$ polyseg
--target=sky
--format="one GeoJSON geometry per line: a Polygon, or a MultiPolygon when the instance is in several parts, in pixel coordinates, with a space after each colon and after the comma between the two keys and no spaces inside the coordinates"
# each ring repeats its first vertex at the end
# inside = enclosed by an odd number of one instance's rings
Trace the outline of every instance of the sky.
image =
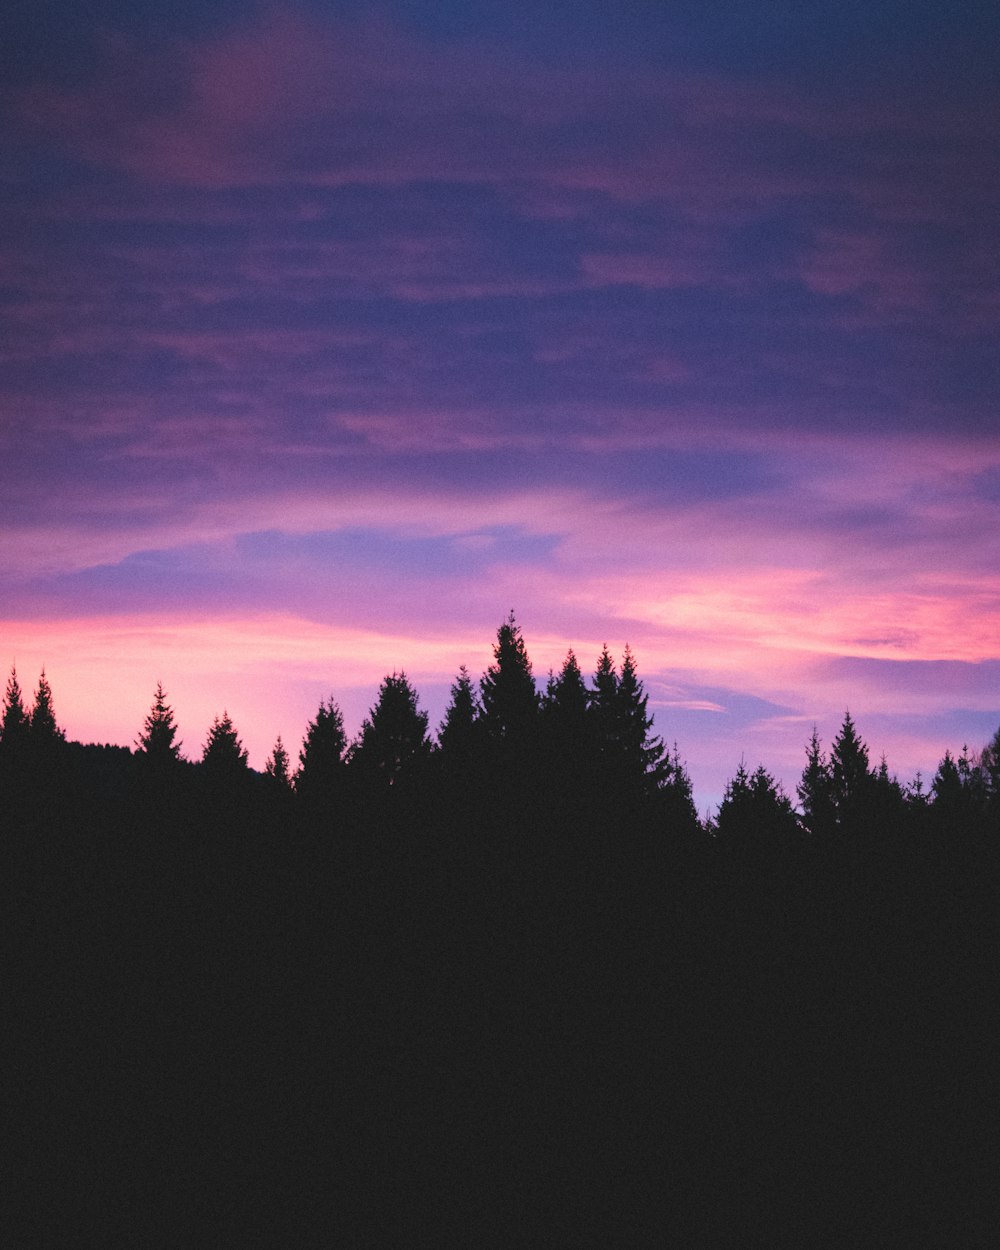
{"type": "Polygon", "coordinates": [[[264,3],[41,0],[0,15],[0,662],[31,692],[44,665],[60,722],[73,739],[131,744],[162,680],[188,756],[198,758],[213,717],[227,709],[259,768],[279,732],[294,755],[321,699],[333,694],[355,733],[386,673],[405,670],[436,726],[460,664],[482,674],[500,623],[513,607],[540,680],[572,647],[589,674],[602,645],[635,653],[658,731],[686,760],[700,811],[714,806],[740,762],[765,764],[793,796],[814,723],[827,746],[848,709],[873,753],[904,781],[932,774],[945,749],[982,746],[1000,724],[1000,104],[995,69],[1000,10],[979,4],[628,0],[535,6],[507,0],[264,3]]]}

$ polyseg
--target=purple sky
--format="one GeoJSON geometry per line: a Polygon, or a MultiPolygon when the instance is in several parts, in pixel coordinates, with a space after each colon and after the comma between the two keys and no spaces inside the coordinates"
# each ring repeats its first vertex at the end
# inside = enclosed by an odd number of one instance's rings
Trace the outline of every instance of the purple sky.
{"type": "Polygon", "coordinates": [[[512,3],[163,5],[144,0],[102,7],[49,3],[0,17],[0,659],[31,689],[43,663],[70,736],[130,743],[162,679],[178,715],[187,754],[198,755],[214,714],[228,708],[259,768],[279,731],[294,751],[320,699],[333,692],[355,731],[386,671],[406,669],[436,724],[459,664],[481,673],[498,625],[513,605],[540,678],[573,646],[588,672],[605,640],[616,655],[632,644],[662,733],[687,759],[701,809],[715,803],[740,760],[765,763],[793,791],[813,722],[828,743],[848,706],[873,751],[904,779],[933,771],[945,747],[980,746],[1000,723],[1000,100],[993,63],[1000,21],[977,6],[639,3],[574,5],[562,18],[512,3]]]}

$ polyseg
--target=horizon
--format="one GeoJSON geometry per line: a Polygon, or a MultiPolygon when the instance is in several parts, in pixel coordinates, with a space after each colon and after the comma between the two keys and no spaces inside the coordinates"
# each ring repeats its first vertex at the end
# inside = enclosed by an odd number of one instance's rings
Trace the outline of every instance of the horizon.
{"type": "Polygon", "coordinates": [[[586,0],[567,17],[513,4],[279,0],[254,6],[112,0],[99,19],[64,0],[0,16],[0,328],[0,661],[15,664],[27,698],[45,667],[60,723],[75,740],[131,745],[162,679],[188,756],[197,758],[214,716],[228,710],[258,769],[280,733],[293,758],[321,699],[334,695],[353,737],[388,671],[407,672],[435,731],[460,664],[482,675],[499,625],[513,604],[540,686],[572,646],[588,681],[602,645],[634,651],[659,736],[686,761],[700,815],[715,808],[740,762],[764,764],[793,800],[813,724],[828,748],[848,709],[871,753],[904,782],[931,778],[946,750],[979,749],[1000,725],[1000,163],[995,66],[1000,13],[930,11],[894,0],[871,12],[729,3],[699,12],[626,2],[613,16],[586,0]]]}

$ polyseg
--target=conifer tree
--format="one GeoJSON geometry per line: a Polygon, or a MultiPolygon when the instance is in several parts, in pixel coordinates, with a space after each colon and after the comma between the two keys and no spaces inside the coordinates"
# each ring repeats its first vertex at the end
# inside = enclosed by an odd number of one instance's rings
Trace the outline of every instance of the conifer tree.
{"type": "Polygon", "coordinates": [[[822,749],[817,729],[814,725],[807,751],[807,763],[797,788],[797,793],[802,810],[801,823],[806,833],[815,838],[826,838],[834,831],[836,817],[832,789],[832,780],[830,766],[822,749]]]}
{"type": "Polygon", "coordinates": [[[489,738],[508,743],[523,741],[529,736],[535,724],[539,703],[533,677],[532,665],[512,609],[509,617],[499,628],[494,649],[494,660],[480,681],[483,727],[489,738]]]}
{"type": "Polygon", "coordinates": [[[617,747],[619,731],[618,724],[618,677],[613,658],[605,642],[600,655],[589,696],[589,708],[595,728],[595,735],[599,753],[604,756],[613,756],[617,747]]]}
{"type": "Polygon", "coordinates": [[[717,836],[724,841],[760,848],[779,846],[792,840],[797,830],[797,824],[790,800],[761,763],[751,776],[741,760],[737,773],[727,785],[723,801],[720,806],[716,823],[717,836]]]}
{"type": "Polygon", "coordinates": [[[0,727],[0,742],[6,754],[10,755],[20,750],[27,740],[30,728],[30,717],[24,706],[23,698],[16,672],[16,668],[12,666],[9,677],[3,706],[2,723],[0,727]]]}
{"type": "Polygon", "coordinates": [[[54,713],[51,688],[43,668],[40,675],[30,719],[30,730],[33,743],[42,749],[55,743],[65,741],[65,733],[58,727],[54,713]]]}
{"type": "Polygon", "coordinates": [[[982,750],[979,757],[978,766],[981,778],[990,799],[995,804],[1000,804],[1000,728],[998,728],[992,739],[982,750]]]}
{"type": "Polygon", "coordinates": [[[461,769],[468,766],[474,756],[478,732],[479,704],[468,668],[463,664],[451,689],[451,698],[438,733],[438,741],[445,767],[461,769]]]}
{"type": "Polygon", "coordinates": [[[336,797],[343,787],[345,753],[348,745],[341,711],[332,695],[325,702],[321,701],[315,718],[309,723],[299,756],[299,765],[294,778],[294,786],[297,793],[311,800],[327,802],[336,797]]]}
{"type": "Polygon", "coordinates": [[[173,710],[167,703],[162,683],[158,681],[151,709],[145,720],[143,730],[136,740],[137,751],[149,764],[157,767],[171,764],[179,760],[180,743],[175,741],[177,730],[173,710]]]}
{"type": "Polygon", "coordinates": [[[694,802],[692,782],[675,741],[672,752],[665,752],[661,746],[662,757],[656,761],[655,769],[647,775],[651,780],[654,787],[654,809],[658,811],[668,833],[680,837],[694,837],[702,831],[694,802]]]}
{"type": "Polygon", "coordinates": [[[965,790],[959,768],[950,751],[946,750],[932,781],[931,789],[933,800],[933,811],[936,824],[946,826],[956,825],[965,813],[965,790]]]}
{"type": "Polygon", "coordinates": [[[280,733],[276,740],[271,754],[265,764],[264,772],[269,777],[281,791],[289,791],[291,787],[291,780],[289,770],[290,761],[280,733]]]}
{"type": "Polygon", "coordinates": [[[235,776],[248,770],[248,755],[239,737],[228,712],[224,710],[222,717],[215,716],[203,749],[202,762],[205,768],[217,776],[235,776]]]}
{"type": "Polygon", "coordinates": [[[636,661],[629,646],[626,645],[617,686],[616,698],[618,710],[618,744],[622,762],[628,774],[634,777],[648,777],[656,787],[677,782],[674,769],[661,739],[650,734],[654,719],[647,713],[648,697],[638,676],[636,661]]]}
{"type": "Polygon", "coordinates": [[[859,736],[849,712],[847,712],[840,730],[832,746],[830,761],[831,793],[838,828],[841,833],[854,834],[870,827],[871,819],[872,782],[867,745],[859,736]]]}
{"type": "Polygon", "coordinates": [[[581,735],[585,726],[589,702],[588,692],[577,660],[573,650],[569,648],[559,675],[551,678],[546,698],[546,710],[553,724],[574,736],[581,735]]]}
{"type": "Polygon", "coordinates": [[[351,754],[351,768],[369,781],[387,787],[394,786],[403,776],[412,776],[426,760],[430,752],[430,741],[427,733],[428,715],[418,708],[418,697],[403,671],[386,676],[380,686],[376,703],[363,723],[358,741],[351,754]]]}

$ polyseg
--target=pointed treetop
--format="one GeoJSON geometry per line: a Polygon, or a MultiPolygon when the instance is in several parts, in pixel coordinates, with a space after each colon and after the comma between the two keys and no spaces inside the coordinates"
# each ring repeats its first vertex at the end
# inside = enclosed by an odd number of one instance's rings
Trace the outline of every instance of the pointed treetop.
{"type": "Polygon", "coordinates": [[[152,762],[160,763],[174,761],[179,758],[180,743],[175,741],[177,731],[173,709],[167,704],[162,682],[158,681],[151,709],[145,720],[143,730],[135,741],[138,751],[152,762]]]}
{"type": "Polygon", "coordinates": [[[244,748],[228,712],[224,711],[222,717],[215,717],[203,750],[202,763],[217,772],[230,772],[246,770],[248,766],[248,753],[244,748]]]}
{"type": "Polygon", "coordinates": [[[30,726],[33,739],[40,743],[61,741],[65,739],[65,734],[58,726],[54,714],[52,692],[43,666],[40,676],[30,720],[30,726]]]}
{"type": "Polygon", "coordinates": [[[16,672],[16,667],[12,666],[9,677],[3,706],[2,723],[0,727],[0,740],[10,747],[26,737],[30,724],[30,718],[24,706],[23,698],[16,672]]]}
{"type": "Polygon", "coordinates": [[[271,755],[266,762],[264,772],[276,782],[284,790],[291,789],[291,780],[289,770],[290,761],[280,733],[275,742],[271,755]]]}
{"type": "Polygon", "coordinates": [[[491,738],[505,739],[522,734],[534,720],[539,704],[532,667],[520,629],[511,610],[509,617],[499,628],[494,649],[494,664],[490,665],[480,681],[484,726],[491,738]]]}
{"type": "Polygon", "coordinates": [[[451,699],[438,733],[438,740],[442,751],[451,753],[458,752],[463,754],[468,751],[475,732],[475,726],[481,711],[473,684],[467,666],[463,664],[451,689],[451,699]]]}

